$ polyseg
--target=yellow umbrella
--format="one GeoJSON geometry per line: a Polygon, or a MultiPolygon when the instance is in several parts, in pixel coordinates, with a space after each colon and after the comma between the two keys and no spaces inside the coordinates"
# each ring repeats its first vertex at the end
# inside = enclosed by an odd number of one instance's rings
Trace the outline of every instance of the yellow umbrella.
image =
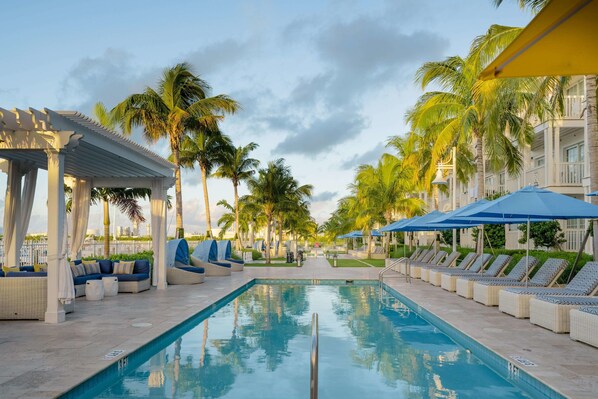
{"type": "Polygon", "coordinates": [[[481,73],[480,79],[487,80],[495,78],[564,75],[585,75],[598,73],[598,0],[551,0],[538,14],[512,43],[481,73]]]}

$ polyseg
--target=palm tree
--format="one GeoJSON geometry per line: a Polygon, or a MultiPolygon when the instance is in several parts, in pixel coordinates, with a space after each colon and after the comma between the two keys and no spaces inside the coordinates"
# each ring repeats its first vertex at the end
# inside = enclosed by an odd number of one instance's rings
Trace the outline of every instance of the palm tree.
{"type": "Polygon", "coordinates": [[[239,202],[238,187],[242,181],[248,181],[254,174],[256,169],[259,165],[259,160],[249,157],[249,153],[259,146],[255,143],[251,142],[245,146],[234,147],[230,147],[223,154],[223,159],[219,168],[214,172],[214,176],[220,178],[227,178],[231,180],[234,188],[234,201],[235,223],[236,249],[240,250],[243,245],[240,234],[239,207],[239,202]]]}
{"type": "Polygon", "coordinates": [[[134,127],[142,127],[147,140],[154,142],[162,138],[168,138],[175,170],[176,219],[177,237],[183,237],[184,233],[183,224],[181,178],[180,171],[180,146],[188,129],[200,126],[205,129],[216,131],[218,121],[222,120],[225,113],[233,113],[240,107],[235,101],[226,95],[209,96],[210,88],[207,82],[194,75],[189,64],[181,63],[171,68],[165,69],[156,90],[148,87],[141,93],[131,95],[116,106],[111,112],[114,119],[119,122],[125,134],[130,134],[134,127]]]}
{"type": "Polygon", "coordinates": [[[309,184],[301,186],[292,176],[289,167],[284,162],[283,158],[269,162],[266,168],[259,170],[257,176],[248,180],[248,186],[251,193],[252,201],[261,206],[266,219],[266,263],[270,264],[270,248],[272,227],[274,216],[290,202],[296,199],[304,200],[310,196],[312,188],[309,184]]]}
{"type": "Polygon", "coordinates": [[[193,130],[190,135],[185,137],[182,143],[180,151],[180,164],[184,167],[193,168],[194,163],[198,163],[201,173],[202,183],[206,216],[206,238],[212,238],[211,219],[207,181],[208,177],[216,166],[225,162],[224,158],[229,149],[232,145],[230,138],[218,131],[209,131],[205,129],[193,130]]]}
{"type": "MultiPolygon", "coordinates": [[[[399,214],[411,217],[422,213],[424,204],[420,199],[410,195],[415,192],[412,175],[412,170],[404,165],[400,159],[390,154],[383,154],[379,160],[376,166],[368,165],[362,165],[358,167],[355,186],[355,194],[359,202],[366,205],[362,212],[366,211],[371,214],[371,220],[382,220],[386,224],[390,224],[393,220],[393,215],[399,214]]],[[[385,251],[389,251],[389,240],[386,240],[385,251]]]]}
{"type": "MultiPolygon", "coordinates": [[[[104,217],[104,257],[107,259],[110,255],[110,212],[109,205],[111,204],[115,206],[131,220],[140,223],[146,222],[142,210],[138,202],[139,199],[149,199],[151,193],[151,189],[137,188],[92,188],[91,195],[91,205],[97,205],[100,201],[103,205],[104,217]]],[[[69,213],[72,206],[72,192],[70,188],[65,188],[67,199],[66,208],[69,213]]]]}
{"type": "MultiPolygon", "coordinates": [[[[597,83],[598,75],[594,74],[585,76],[586,110],[587,114],[586,117],[586,130],[589,143],[590,173],[590,191],[594,191],[598,190],[598,114],[597,91],[597,83]]],[[[517,0],[521,9],[529,9],[535,13],[539,12],[550,0],[517,0]]],[[[598,235],[595,234],[593,241],[594,259],[598,259],[598,235]]],[[[497,7],[502,4],[504,0],[492,0],[497,7]]],[[[598,198],[591,196],[593,204],[598,205],[598,198]]],[[[594,221],[593,226],[595,231],[598,230],[598,221],[594,221]]]]}

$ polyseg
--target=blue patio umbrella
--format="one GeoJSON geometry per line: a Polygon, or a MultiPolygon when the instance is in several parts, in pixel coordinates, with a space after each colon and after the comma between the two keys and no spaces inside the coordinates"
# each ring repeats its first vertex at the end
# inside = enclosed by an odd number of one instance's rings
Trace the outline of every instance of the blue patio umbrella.
{"type": "Polygon", "coordinates": [[[529,255],[529,243],[530,221],[533,219],[577,219],[598,218],[598,206],[568,196],[532,186],[528,186],[513,193],[509,194],[469,211],[464,212],[460,217],[485,218],[522,219],[527,218],[527,255],[529,255]]]}
{"type": "Polygon", "coordinates": [[[598,196],[598,191],[596,191],[586,194],[586,196],[598,196]]]}
{"type": "Polygon", "coordinates": [[[395,230],[398,228],[416,219],[420,218],[420,216],[416,216],[414,217],[400,220],[392,223],[386,226],[382,227],[379,231],[383,232],[387,232],[402,231],[400,230],[395,230]]]}

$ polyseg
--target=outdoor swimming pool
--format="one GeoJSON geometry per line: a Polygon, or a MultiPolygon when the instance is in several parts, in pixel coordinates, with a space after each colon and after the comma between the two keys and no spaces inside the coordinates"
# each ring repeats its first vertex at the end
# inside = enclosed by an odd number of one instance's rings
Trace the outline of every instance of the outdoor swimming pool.
{"type": "Polygon", "coordinates": [[[272,398],[303,399],[309,397],[309,358],[311,335],[311,314],[316,311],[319,315],[320,332],[319,365],[319,398],[544,398],[539,392],[526,393],[506,378],[509,374],[496,372],[396,298],[386,293],[380,301],[378,286],[357,282],[351,285],[257,284],[189,321],[126,358],[123,362],[81,385],[66,396],[89,398],[173,397],[208,398],[272,398]]]}

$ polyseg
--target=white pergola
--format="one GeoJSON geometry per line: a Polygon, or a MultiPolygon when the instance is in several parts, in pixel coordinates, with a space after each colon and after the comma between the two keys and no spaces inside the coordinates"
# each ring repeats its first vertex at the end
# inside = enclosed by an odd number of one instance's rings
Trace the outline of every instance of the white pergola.
{"type": "Polygon", "coordinates": [[[84,240],[88,222],[90,193],[92,187],[151,188],[151,222],[154,257],[153,285],[160,289],[166,289],[166,262],[165,255],[166,243],[167,191],[174,183],[174,165],[140,145],[103,127],[86,116],[74,111],[55,111],[47,109],[7,110],[0,108],[0,156],[3,170],[8,174],[4,227],[5,264],[9,266],[18,265],[20,249],[28,226],[38,169],[48,170],[48,198],[47,202],[48,218],[48,299],[45,322],[58,323],[65,320],[65,314],[59,294],[59,273],[66,260],[65,226],[66,216],[64,187],[65,177],[70,177],[73,193],[72,222],[70,228],[70,243],[71,257],[78,256],[84,240]]]}

